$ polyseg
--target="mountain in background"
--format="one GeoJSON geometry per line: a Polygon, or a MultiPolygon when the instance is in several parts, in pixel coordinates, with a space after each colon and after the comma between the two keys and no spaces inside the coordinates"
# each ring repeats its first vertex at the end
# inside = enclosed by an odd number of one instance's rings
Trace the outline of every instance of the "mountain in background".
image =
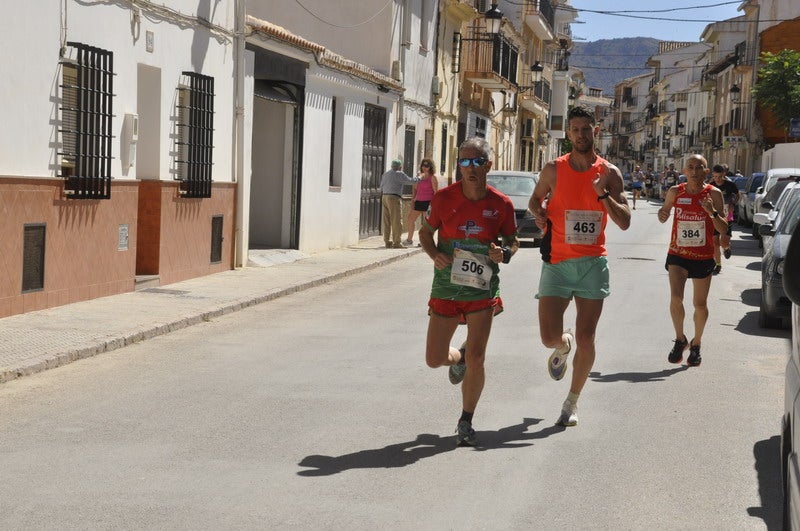
{"type": "Polygon", "coordinates": [[[647,58],[658,53],[659,40],[645,37],[609,39],[588,42],[575,42],[570,56],[570,66],[582,70],[584,74],[587,87],[602,88],[604,96],[614,97],[614,86],[624,79],[651,71],[646,65],[647,58]]]}

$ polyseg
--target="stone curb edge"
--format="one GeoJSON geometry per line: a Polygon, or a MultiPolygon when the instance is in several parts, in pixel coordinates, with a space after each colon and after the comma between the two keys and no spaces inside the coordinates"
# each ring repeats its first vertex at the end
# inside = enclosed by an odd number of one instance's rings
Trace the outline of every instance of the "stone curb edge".
{"type": "Polygon", "coordinates": [[[423,249],[415,249],[409,252],[389,257],[331,275],[311,280],[289,287],[243,300],[230,302],[220,307],[193,316],[183,317],[169,323],[134,332],[120,337],[105,340],[100,343],[55,354],[46,359],[34,361],[21,367],[0,371],[0,384],[62,366],[76,361],[119,349],[126,346],[205,322],[218,317],[331,282],[401,260],[420,253],[423,249]]]}

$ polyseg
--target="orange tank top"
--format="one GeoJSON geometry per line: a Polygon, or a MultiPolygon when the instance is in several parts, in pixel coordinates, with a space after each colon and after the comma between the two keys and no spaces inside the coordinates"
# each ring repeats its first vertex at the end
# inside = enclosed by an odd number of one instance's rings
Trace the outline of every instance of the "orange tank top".
{"type": "Polygon", "coordinates": [[[569,163],[569,153],[555,160],[556,171],[555,188],[547,202],[548,229],[542,244],[542,254],[544,261],[554,264],[564,260],[590,256],[606,256],[604,231],[607,223],[607,213],[602,202],[597,200],[597,194],[592,185],[592,181],[605,170],[608,162],[598,156],[589,170],[582,172],[574,170],[569,163]]]}

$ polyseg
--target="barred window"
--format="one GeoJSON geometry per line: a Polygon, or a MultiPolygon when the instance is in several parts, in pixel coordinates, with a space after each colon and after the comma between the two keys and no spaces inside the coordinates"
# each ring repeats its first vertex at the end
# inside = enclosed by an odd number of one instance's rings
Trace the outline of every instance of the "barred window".
{"type": "Polygon", "coordinates": [[[61,137],[59,156],[60,175],[65,178],[65,193],[68,198],[81,199],[110,199],[111,167],[113,76],[113,52],[80,43],[67,42],[71,56],[62,60],[62,74],[60,107],[61,115],[59,130],[61,137]]]}
{"type": "Polygon", "coordinates": [[[214,91],[214,78],[191,72],[183,72],[183,82],[178,88],[177,119],[177,178],[181,183],[180,192],[184,197],[199,198],[211,198],[213,137],[214,91]]]}

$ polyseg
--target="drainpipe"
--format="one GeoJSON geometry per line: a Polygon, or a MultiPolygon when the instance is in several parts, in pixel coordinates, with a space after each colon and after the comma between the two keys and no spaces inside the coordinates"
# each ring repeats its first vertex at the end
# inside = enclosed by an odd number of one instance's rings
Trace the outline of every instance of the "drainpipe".
{"type": "Polygon", "coordinates": [[[244,77],[245,63],[244,59],[245,43],[245,19],[246,13],[245,0],[234,0],[234,52],[235,56],[234,65],[235,74],[234,81],[234,104],[233,179],[236,184],[234,261],[233,267],[244,267],[247,263],[249,232],[246,225],[249,215],[248,209],[249,203],[249,179],[244,179],[244,77]]]}

